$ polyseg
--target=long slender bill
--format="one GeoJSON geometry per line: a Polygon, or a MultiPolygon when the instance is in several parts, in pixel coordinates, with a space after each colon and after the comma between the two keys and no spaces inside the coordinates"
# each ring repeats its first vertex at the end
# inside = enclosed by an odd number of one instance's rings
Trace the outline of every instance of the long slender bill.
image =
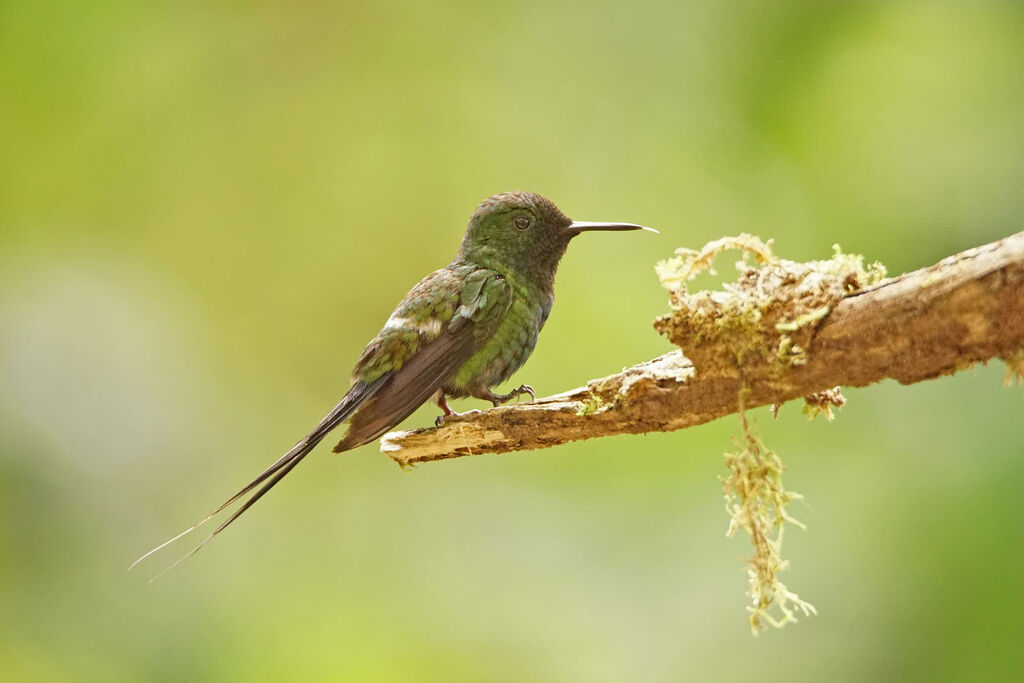
{"type": "Polygon", "coordinates": [[[616,231],[643,230],[655,233],[659,232],[652,228],[630,223],[604,222],[574,221],[566,228],[575,234],[578,234],[585,231],[616,231]]]}

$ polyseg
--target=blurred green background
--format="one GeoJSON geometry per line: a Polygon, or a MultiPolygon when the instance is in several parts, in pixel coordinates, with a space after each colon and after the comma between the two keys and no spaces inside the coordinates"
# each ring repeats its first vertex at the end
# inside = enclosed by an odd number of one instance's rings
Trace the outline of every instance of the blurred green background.
{"type": "MultiPolygon", "coordinates": [[[[751,639],[744,610],[746,539],[726,539],[719,477],[733,419],[677,433],[607,439],[537,452],[435,463],[404,475],[372,445],[340,457],[323,447],[216,544],[151,586],[145,580],[188,547],[175,548],[128,574],[130,560],[208,511],[305,433],[345,390],[351,364],[409,287],[454,254],[468,215],[485,195],[512,188],[542,191],[576,219],[642,221],[662,235],[591,235],[575,242],[560,269],[557,305],[532,359],[516,378],[552,394],[666,351],[649,323],[667,307],[651,266],[674,249],[745,230],[776,239],[780,254],[797,259],[827,257],[834,242],[900,272],[1022,229],[1024,208],[1024,6],[1014,2],[690,2],[348,3],[116,2],[2,2],[0,9],[0,678],[12,681],[728,681],[1019,680],[1024,666],[1024,454],[1021,389],[1002,389],[1002,363],[925,384],[854,389],[835,424],[808,423],[795,405],[754,420],[788,465],[786,484],[808,500],[793,511],[810,529],[788,533],[786,583],[817,606],[821,616],[751,639]]],[[[429,424],[436,410],[423,408],[408,424],[429,424]]]]}

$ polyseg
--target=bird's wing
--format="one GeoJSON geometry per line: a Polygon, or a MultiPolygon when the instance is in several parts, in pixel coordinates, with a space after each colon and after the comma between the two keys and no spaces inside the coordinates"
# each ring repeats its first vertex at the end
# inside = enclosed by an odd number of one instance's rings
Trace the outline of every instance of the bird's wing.
{"type": "Polygon", "coordinates": [[[340,452],[372,441],[397,425],[431,397],[492,336],[510,308],[514,298],[513,289],[501,274],[487,269],[475,269],[464,278],[458,277],[458,287],[442,286],[443,294],[427,291],[417,300],[415,289],[407,300],[394,314],[380,336],[368,346],[357,368],[357,376],[363,381],[374,381],[383,365],[390,377],[350,418],[348,435],[333,449],[340,452]]]}

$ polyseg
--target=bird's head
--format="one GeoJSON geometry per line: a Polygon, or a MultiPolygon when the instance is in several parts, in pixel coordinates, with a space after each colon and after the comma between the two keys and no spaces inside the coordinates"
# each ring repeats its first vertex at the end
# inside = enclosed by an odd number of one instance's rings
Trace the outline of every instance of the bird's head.
{"type": "Polygon", "coordinates": [[[459,259],[493,267],[499,265],[529,274],[553,273],[572,238],[586,231],[655,230],[634,224],[573,221],[566,217],[552,201],[536,193],[515,191],[493,195],[481,203],[471,217],[459,255],[459,259]]]}

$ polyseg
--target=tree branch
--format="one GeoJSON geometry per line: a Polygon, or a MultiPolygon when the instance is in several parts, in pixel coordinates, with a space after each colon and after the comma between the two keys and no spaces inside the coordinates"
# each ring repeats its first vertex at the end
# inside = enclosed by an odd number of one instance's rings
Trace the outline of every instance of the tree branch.
{"type": "MultiPolygon", "coordinates": [[[[837,386],[861,387],[889,378],[908,384],[949,374],[998,356],[1006,359],[1019,378],[1024,362],[1024,231],[997,242],[963,252],[931,266],[838,297],[835,302],[798,324],[780,314],[760,322],[766,341],[758,353],[740,353],[726,344],[714,343],[681,322],[682,295],[674,296],[677,312],[656,321],[656,327],[690,355],[692,362],[679,349],[561,394],[451,419],[439,428],[394,432],[383,437],[380,449],[402,466],[460,456],[543,448],[577,440],[620,434],[678,430],[737,412],[739,391],[744,390],[746,408],[772,404],[826,392],[837,386]],[[795,328],[800,335],[800,358],[779,365],[782,343],[795,328]]],[[[811,264],[775,262],[808,268],[817,275],[811,264]]]]}

